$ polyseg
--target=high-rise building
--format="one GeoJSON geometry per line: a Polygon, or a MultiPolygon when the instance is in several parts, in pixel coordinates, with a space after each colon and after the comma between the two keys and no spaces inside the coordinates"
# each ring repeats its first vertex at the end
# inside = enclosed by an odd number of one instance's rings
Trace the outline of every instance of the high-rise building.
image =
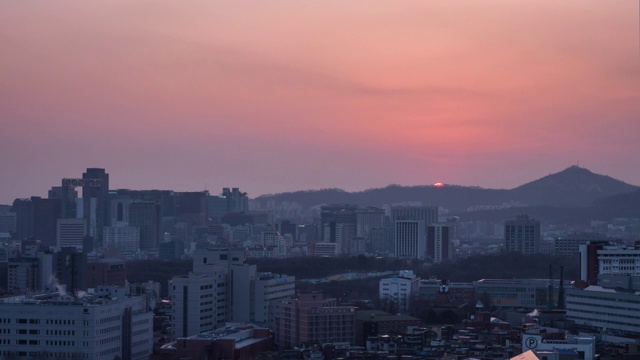
{"type": "Polygon", "coordinates": [[[272,315],[270,312],[271,305],[274,301],[278,301],[293,297],[295,296],[295,277],[284,275],[256,272],[256,265],[243,264],[241,265],[232,265],[230,269],[231,273],[229,320],[233,322],[249,322],[266,325],[272,320],[272,315]]]}
{"type": "Polygon", "coordinates": [[[398,220],[420,220],[424,222],[425,226],[427,226],[430,224],[438,222],[438,207],[430,206],[404,206],[400,207],[391,207],[391,220],[394,222],[398,220]]]}
{"type": "Polygon", "coordinates": [[[84,237],[85,239],[87,229],[85,225],[86,221],[85,219],[67,218],[69,219],[59,219],[57,222],[57,235],[56,248],[59,250],[65,247],[76,247],[79,251],[83,251],[84,237]]]}
{"type": "Polygon", "coordinates": [[[55,281],[57,281],[59,285],[64,285],[69,293],[73,294],[77,291],[86,289],[86,269],[87,263],[86,254],[77,250],[76,247],[65,247],[54,254],[54,267],[53,271],[55,276],[55,280],[50,278],[49,282],[55,282],[47,285],[56,285],[55,281]]]}
{"type": "Polygon", "coordinates": [[[517,252],[525,254],[532,254],[539,253],[541,239],[540,226],[540,222],[525,215],[520,215],[514,220],[509,220],[505,221],[505,250],[509,252],[517,252]]]}
{"type": "Polygon", "coordinates": [[[223,188],[222,196],[226,199],[226,209],[227,213],[241,213],[249,211],[249,200],[246,192],[242,192],[237,188],[223,188]]]}
{"type": "Polygon", "coordinates": [[[15,233],[17,228],[16,225],[17,220],[16,217],[16,213],[11,211],[0,211],[0,233],[4,232],[7,233],[15,233]]]}
{"type": "Polygon", "coordinates": [[[60,202],[60,206],[61,218],[66,219],[80,217],[85,220],[86,234],[91,236],[99,241],[102,241],[102,233],[104,226],[110,225],[109,176],[105,169],[97,168],[87,168],[81,178],[63,178],[60,187],[54,187],[50,193],[51,196],[55,196],[60,202]],[[76,199],[74,193],[76,187],[82,187],[82,199],[76,199]]]}
{"type": "Polygon", "coordinates": [[[395,220],[395,235],[394,239],[395,249],[395,257],[400,258],[423,259],[425,258],[426,242],[426,232],[424,220],[395,220]]]}
{"type": "Polygon", "coordinates": [[[140,249],[143,250],[156,249],[161,240],[162,232],[162,213],[161,206],[154,202],[134,202],[129,205],[129,225],[138,227],[140,230],[139,239],[140,237],[140,249]]]}
{"type": "Polygon", "coordinates": [[[227,210],[228,207],[227,200],[224,196],[220,196],[210,195],[207,199],[208,214],[209,220],[215,223],[220,223],[224,215],[226,215],[228,211],[227,210]]]}
{"type": "Polygon", "coordinates": [[[432,224],[427,227],[427,241],[426,256],[434,261],[434,263],[438,263],[451,259],[450,227],[445,224],[432,224]]]}
{"type": "Polygon", "coordinates": [[[61,215],[60,210],[60,199],[43,199],[39,197],[32,197],[29,199],[16,199],[13,203],[13,211],[16,215],[16,238],[23,240],[26,239],[33,239],[40,240],[44,246],[55,246],[56,242],[56,224],[61,215]]]}
{"type": "Polygon", "coordinates": [[[110,204],[108,196],[109,194],[109,175],[104,169],[98,168],[87,168],[85,173],[82,176],[83,181],[82,188],[82,192],[84,211],[84,216],[88,230],[87,235],[93,236],[96,239],[102,239],[102,233],[104,226],[110,225],[110,204]],[[91,199],[95,199],[95,208],[92,210],[92,203],[91,199]]]}
{"type": "Polygon", "coordinates": [[[372,207],[367,207],[365,208],[361,208],[356,210],[356,224],[357,222],[356,236],[368,238],[371,230],[376,229],[382,229],[384,225],[385,219],[385,213],[384,209],[372,207]]]}
{"type": "Polygon", "coordinates": [[[357,220],[356,213],[357,205],[341,204],[321,206],[321,224],[320,228],[322,241],[332,243],[340,243],[344,245],[342,242],[350,240],[352,237],[356,236],[356,228],[357,220]]]}
{"type": "Polygon", "coordinates": [[[175,195],[176,216],[180,221],[194,226],[205,225],[208,220],[208,208],[207,204],[208,192],[204,191],[198,192],[176,192],[175,195]]]}
{"type": "Polygon", "coordinates": [[[104,249],[109,249],[111,248],[116,249],[125,260],[129,260],[133,259],[135,254],[140,250],[140,227],[134,226],[109,226],[104,228],[103,235],[103,245],[104,249]]]}
{"type": "Polygon", "coordinates": [[[223,266],[211,266],[208,273],[197,273],[191,272],[187,275],[173,277],[169,284],[169,295],[172,307],[172,325],[173,337],[186,337],[196,335],[205,331],[210,331],[225,325],[227,310],[227,293],[226,289],[227,271],[223,266]]]}
{"type": "Polygon", "coordinates": [[[430,224],[438,222],[438,207],[428,206],[401,206],[401,207],[391,207],[391,219],[393,227],[393,246],[395,257],[406,257],[411,258],[424,259],[426,254],[426,227],[430,224]]]}
{"type": "MultiPolygon", "coordinates": [[[[193,257],[192,271],[187,275],[173,277],[169,284],[169,294],[172,306],[172,328],[174,337],[185,337],[196,335],[201,332],[213,330],[222,326],[230,315],[231,289],[230,268],[234,265],[243,265],[245,258],[244,249],[201,249],[194,252],[193,257]]],[[[246,297],[246,292],[241,295],[246,297]]]]}
{"type": "Polygon", "coordinates": [[[279,225],[278,229],[280,234],[284,236],[288,234],[290,234],[295,243],[297,240],[297,235],[298,225],[294,223],[289,220],[282,220],[279,225]]]}

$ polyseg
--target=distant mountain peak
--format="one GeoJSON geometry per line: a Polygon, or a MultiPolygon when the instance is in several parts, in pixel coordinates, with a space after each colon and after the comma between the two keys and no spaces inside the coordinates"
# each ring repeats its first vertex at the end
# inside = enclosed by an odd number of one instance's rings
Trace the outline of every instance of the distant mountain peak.
{"type": "Polygon", "coordinates": [[[513,189],[522,198],[527,199],[527,203],[532,204],[577,204],[581,203],[585,205],[590,203],[598,198],[605,197],[621,193],[633,191],[636,187],[608,176],[595,173],[577,165],[573,165],[561,171],[547,176],[546,176],[513,189]]]}

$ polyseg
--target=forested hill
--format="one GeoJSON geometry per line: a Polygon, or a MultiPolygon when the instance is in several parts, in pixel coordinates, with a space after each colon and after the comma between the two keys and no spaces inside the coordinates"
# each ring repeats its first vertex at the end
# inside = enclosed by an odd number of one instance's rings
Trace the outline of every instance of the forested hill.
{"type": "Polygon", "coordinates": [[[341,203],[356,204],[362,207],[389,205],[406,202],[421,202],[426,205],[431,204],[444,207],[454,212],[466,211],[470,208],[485,207],[549,206],[564,207],[584,207],[611,196],[634,192],[640,188],[605,175],[596,174],[584,168],[573,166],[559,172],[546,176],[513,189],[490,189],[451,185],[446,184],[442,187],[436,187],[432,185],[412,186],[391,185],[387,187],[356,192],[348,192],[338,189],[328,189],[290,192],[272,195],[259,196],[252,201],[265,208],[268,201],[298,203],[305,209],[324,204],[341,203]]]}

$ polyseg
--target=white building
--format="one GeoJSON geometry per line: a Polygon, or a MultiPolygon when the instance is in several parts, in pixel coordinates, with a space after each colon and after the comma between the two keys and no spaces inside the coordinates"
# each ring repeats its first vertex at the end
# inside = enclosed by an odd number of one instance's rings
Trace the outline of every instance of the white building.
{"type": "Polygon", "coordinates": [[[532,351],[536,354],[541,353],[547,353],[562,350],[572,350],[576,352],[579,359],[590,360],[595,360],[595,343],[596,345],[595,337],[589,336],[585,336],[565,335],[565,339],[548,338],[550,339],[545,338],[544,334],[529,331],[522,334],[522,352],[532,351]]]}
{"type": "Polygon", "coordinates": [[[270,309],[270,304],[275,301],[291,298],[295,296],[295,277],[291,276],[257,272],[255,265],[244,264],[231,266],[232,278],[230,312],[229,321],[236,322],[249,322],[262,324],[266,324],[271,320],[270,309]]]}
{"type": "Polygon", "coordinates": [[[635,247],[617,246],[605,246],[601,249],[597,250],[598,268],[598,275],[625,275],[640,276],[640,249],[635,247]]]}
{"type": "Polygon", "coordinates": [[[244,250],[208,249],[195,251],[193,261],[193,271],[186,276],[176,276],[169,282],[169,291],[172,307],[173,337],[188,337],[224,326],[226,321],[266,323],[270,321],[270,303],[295,296],[295,277],[265,273],[257,273],[255,265],[244,264],[245,256],[244,250]]]}
{"type": "Polygon", "coordinates": [[[117,357],[124,359],[148,359],[152,352],[153,322],[153,315],[144,297],[118,298],[88,296],[83,298],[63,296],[56,294],[48,294],[31,297],[21,296],[1,299],[0,308],[0,358],[29,359],[47,356],[57,359],[68,358],[104,360],[111,360],[117,357]]]}
{"type": "Polygon", "coordinates": [[[389,278],[381,279],[379,285],[379,297],[384,302],[392,302],[396,304],[399,312],[407,312],[414,297],[418,297],[419,285],[420,280],[412,271],[404,270],[397,276],[389,278]]]}
{"type": "Polygon", "coordinates": [[[640,335],[640,291],[619,291],[598,286],[592,285],[583,290],[577,289],[568,289],[566,293],[566,311],[567,319],[573,320],[577,325],[590,327],[600,332],[615,335],[629,335],[636,336],[640,335]]]}
{"type": "Polygon", "coordinates": [[[227,312],[227,292],[226,287],[227,269],[219,266],[217,269],[211,268],[209,273],[198,274],[191,272],[185,276],[173,277],[169,284],[169,296],[172,308],[171,318],[172,322],[172,333],[174,337],[188,337],[204,331],[213,330],[225,324],[227,312]]]}

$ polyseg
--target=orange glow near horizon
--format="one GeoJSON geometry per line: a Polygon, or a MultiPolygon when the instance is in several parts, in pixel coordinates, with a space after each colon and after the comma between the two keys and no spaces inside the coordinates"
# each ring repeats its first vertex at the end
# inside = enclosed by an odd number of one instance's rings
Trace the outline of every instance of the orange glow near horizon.
{"type": "Polygon", "coordinates": [[[81,173],[85,167],[105,167],[112,175],[112,187],[200,189],[206,181],[213,188],[238,185],[252,196],[290,190],[337,187],[355,191],[395,183],[407,185],[434,183],[436,176],[449,184],[512,187],[562,169],[581,159],[589,169],[640,185],[640,159],[630,155],[640,153],[640,58],[638,54],[638,4],[632,2],[536,1],[490,0],[435,1],[259,2],[117,0],[108,2],[4,3],[0,24],[3,54],[0,58],[0,162],[9,170],[0,179],[0,188],[7,189],[0,202],[44,192],[63,177],[81,173]]]}

